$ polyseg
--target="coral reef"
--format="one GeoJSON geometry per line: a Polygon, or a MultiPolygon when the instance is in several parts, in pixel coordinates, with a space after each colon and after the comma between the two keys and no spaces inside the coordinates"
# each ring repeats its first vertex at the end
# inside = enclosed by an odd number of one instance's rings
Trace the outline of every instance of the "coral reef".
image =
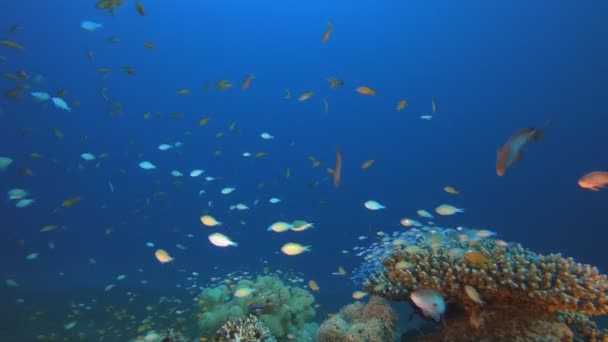
{"type": "Polygon", "coordinates": [[[187,342],[188,340],[179,332],[172,329],[168,329],[162,334],[152,330],[149,331],[144,335],[130,341],[137,342],[187,342]]]}
{"type": "Polygon", "coordinates": [[[212,339],[215,342],[229,342],[233,341],[250,342],[275,342],[276,340],[267,327],[263,323],[258,320],[257,316],[253,315],[250,315],[246,317],[230,320],[223,324],[212,339]]]}
{"type": "Polygon", "coordinates": [[[608,342],[608,330],[605,329],[600,331],[595,323],[590,320],[587,316],[580,314],[565,313],[561,312],[559,316],[561,320],[567,324],[577,336],[581,338],[583,341],[598,342],[608,342]]]}
{"type": "Polygon", "coordinates": [[[419,337],[414,340],[418,342],[460,341],[465,335],[468,341],[485,342],[505,341],[516,342],[534,341],[539,342],[573,342],[573,333],[568,326],[553,314],[533,312],[512,306],[496,306],[489,310],[475,309],[468,317],[462,316],[447,320],[445,326],[440,332],[419,337]]]}
{"type": "Polygon", "coordinates": [[[600,275],[597,268],[574,262],[572,258],[563,258],[560,254],[538,255],[516,244],[508,245],[498,244],[492,240],[485,240],[469,246],[464,243],[436,248],[421,248],[412,253],[400,246],[384,260],[382,272],[371,277],[364,283],[365,289],[371,293],[395,300],[408,300],[410,293],[420,288],[428,288],[436,290],[446,297],[468,301],[463,286],[468,285],[473,286],[486,301],[494,303],[511,303],[540,311],[554,312],[558,310],[584,314],[589,316],[606,314],[608,310],[608,284],[606,275],[600,275]],[[455,253],[455,249],[467,250],[463,253],[455,253]]]}
{"type": "Polygon", "coordinates": [[[395,324],[397,320],[397,316],[387,302],[381,298],[376,296],[372,296],[367,304],[356,302],[345,307],[337,314],[328,319],[322,324],[317,333],[317,342],[375,342],[392,341],[395,324]]]}
{"type": "Polygon", "coordinates": [[[395,245],[392,253],[385,258],[379,272],[369,277],[363,284],[367,292],[394,300],[409,300],[411,293],[419,289],[432,289],[438,291],[444,298],[448,298],[462,305],[466,314],[441,333],[446,337],[461,336],[466,330],[466,336],[479,336],[478,341],[502,340],[526,340],[525,336],[554,336],[553,341],[571,341],[573,334],[588,336],[585,340],[603,340],[605,335],[596,329],[588,317],[606,314],[608,310],[608,287],[607,276],[599,273],[596,267],[577,263],[571,258],[564,258],[560,254],[540,255],[522,247],[518,244],[507,244],[499,240],[456,240],[447,242],[415,245],[395,245]],[[466,294],[465,285],[473,286],[487,305],[483,310],[466,294]],[[496,325],[502,319],[510,322],[496,325]]]}
{"type": "Polygon", "coordinates": [[[306,325],[316,314],[314,307],[314,296],[306,290],[298,287],[286,286],[277,276],[259,276],[254,281],[243,279],[236,284],[221,285],[204,289],[199,298],[198,302],[202,312],[198,322],[201,336],[211,338],[225,321],[245,317],[251,313],[257,315],[258,319],[265,325],[276,338],[281,339],[291,333],[294,341],[310,341],[310,326],[306,325]],[[233,295],[240,289],[245,289],[246,296],[237,296],[233,295]]]}

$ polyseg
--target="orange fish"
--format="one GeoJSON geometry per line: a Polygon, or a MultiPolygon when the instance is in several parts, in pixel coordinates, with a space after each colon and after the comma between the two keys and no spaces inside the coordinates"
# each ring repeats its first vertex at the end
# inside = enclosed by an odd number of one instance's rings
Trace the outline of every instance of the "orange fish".
{"type": "Polygon", "coordinates": [[[598,191],[602,188],[608,185],[608,171],[595,171],[587,174],[581,177],[578,181],[578,185],[582,188],[594,191],[598,191]]]}
{"type": "Polygon", "coordinates": [[[372,88],[364,85],[359,87],[355,90],[359,93],[363,95],[367,95],[374,96],[376,95],[376,91],[372,88]]]}
{"type": "Polygon", "coordinates": [[[537,141],[541,139],[545,128],[549,125],[551,121],[547,121],[543,127],[537,129],[535,128],[525,128],[518,131],[501,147],[497,151],[496,171],[498,176],[503,176],[508,168],[522,158],[523,150],[531,141],[537,141]]]}
{"type": "Polygon", "coordinates": [[[328,41],[333,30],[333,26],[331,20],[328,20],[328,27],[326,31],[324,33],[322,37],[322,42],[324,43],[328,41]]]}
{"type": "Polygon", "coordinates": [[[243,81],[242,86],[242,90],[244,90],[248,89],[251,83],[251,82],[254,78],[255,77],[254,74],[249,74],[245,80],[243,81]]]}
{"type": "Polygon", "coordinates": [[[334,185],[337,189],[339,187],[341,179],[342,153],[339,147],[340,146],[336,146],[336,165],[334,170],[333,171],[333,179],[334,185]]]}

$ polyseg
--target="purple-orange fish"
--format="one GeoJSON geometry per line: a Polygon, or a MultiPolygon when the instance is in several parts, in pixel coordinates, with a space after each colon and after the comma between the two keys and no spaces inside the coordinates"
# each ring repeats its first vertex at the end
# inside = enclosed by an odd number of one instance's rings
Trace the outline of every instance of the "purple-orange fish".
{"type": "MultiPolygon", "coordinates": [[[[336,164],[335,169],[327,168],[328,172],[333,175],[333,182],[335,187],[338,188],[340,184],[341,180],[342,157],[342,153],[339,147],[340,146],[336,146],[336,164]]],[[[313,166],[318,162],[314,156],[310,158],[313,160],[313,166]]]]}
{"type": "Polygon", "coordinates": [[[549,125],[551,121],[547,121],[543,127],[539,128],[525,128],[518,131],[501,147],[497,151],[496,171],[498,176],[503,176],[508,168],[521,159],[523,155],[523,150],[531,141],[537,141],[541,139],[545,128],[549,125]]]}
{"type": "Polygon", "coordinates": [[[608,171],[595,171],[587,174],[581,177],[578,181],[578,185],[582,188],[594,191],[598,191],[602,188],[606,187],[608,184],[608,171]]]}
{"type": "Polygon", "coordinates": [[[333,179],[334,185],[337,189],[339,187],[341,180],[342,157],[342,153],[339,147],[340,146],[336,146],[336,165],[333,174],[333,179]]]}

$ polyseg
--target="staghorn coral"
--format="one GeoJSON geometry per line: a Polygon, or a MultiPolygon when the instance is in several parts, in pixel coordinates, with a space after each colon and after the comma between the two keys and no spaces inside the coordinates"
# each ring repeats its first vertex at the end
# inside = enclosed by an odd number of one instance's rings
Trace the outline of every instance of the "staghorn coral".
{"type": "Polygon", "coordinates": [[[213,338],[213,341],[218,342],[275,342],[276,340],[272,335],[269,329],[253,315],[250,315],[244,318],[239,318],[227,321],[224,325],[222,325],[213,338]]]}
{"type": "Polygon", "coordinates": [[[589,316],[606,314],[608,310],[608,285],[606,275],[600,275],[597,268],[577,263],[571,258],[564,258],[559,254],[539,255],[516,244],[497,243],[494,239],[485,241],[463,242],[455,241],[445,245],[433,245],[415,249],[397,245],[394,250],[383,262],[384,267],[375,275],[368,278],[364,283],[364,288],[370,293],[394,300],[408,300],[411,292],[421,288],[435,289],[445,297],[457,299],[461,302],[470,301],[462,288],[466,285],[472,285],[486,302],[494,304],[509,304],[539,312],[554,312],[561,310],[566,312],[579,313],[589,316]]]}
{"type": "Polygon", "coordinates": [[[387,302],[381,298],[376,296],[372,296],[367,304],[356,302],[341,309],[340,313],[329,318],[322,324],[317,333],[317,342],[375,342],[392,341],[394,327],[397,320],[397,316],[387,302]]]}

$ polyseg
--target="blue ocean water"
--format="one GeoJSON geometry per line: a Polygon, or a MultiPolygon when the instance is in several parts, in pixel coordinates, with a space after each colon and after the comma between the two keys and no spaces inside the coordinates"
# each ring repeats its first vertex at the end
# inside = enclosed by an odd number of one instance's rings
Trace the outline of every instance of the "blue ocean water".
{"type": "MultiPolygon", "coordinates": [[[[608,168],[605,152],[605,96],[608,59],[605,3],[506,2],[388,1],[281,2],[269,1],[144,1],[146,16],[138,15],[134,1],[127,1],[112,14],[94,7],[96,1],[48,2],[26,0],[3,3],[0,37],[19,43],[23,50],[0,45],[0,69],[4,74],[25,70],[25,80],[0,79],[3,92],[22,83],[29,87],[15,98],[4,96],[0,101],[0,154],[14,161],[0,176],[0,190],[27,189],[36,203],[19,209],[6,196],[0,207],[2,223],[0,274],[21,286],[2,288],[3,315],[20,324],[1,328],[5,336],[15,336],[15,326],[22,330],[32,312],[46,311],[56,295],[67,309],[72,295],[87,298],[106,295],[103,289],[122,273],[127,276],[114,291],[185,297],[186,277],[197,271],[202,280],[240,270],[262,273],[264,267],[302,274],[306,282],[313,278],[322,288],[316,295],[324,310],[331,312],[352,301],[351,293],[359,288],[345,277],[331,276],[341,264],[348,272],[361,264],[361,258],[341,252],[365,244],[357,236],[375,237],[378,231],[403,230],[398,221],[446,202],[465,209],[465,214],[435,219],[437,226],[489,228],[505,241],[516,241],[540,253],[558,252],[606,270],[605,231],[606,193],[581,190],[576,181],[587,172],[608,168]],[[501,178],[495,173],[496,151],[520,128],[542,126],[547,119],[553,119],[542,140],[527,147],[523,158],[501,178]],[[239,244],[237,248],[217,248],[206,239],[213,230],[200,224],[199,217],[208,212],[224,223],[219,229],[239,244]],[[269,233],[266,228],[275,221],[314,221],[315,227],[304,232],[269,233]],[[70,112],[34,100],[28,92],[45,91],[53,95],[63,88],[70,112]],[[337,144],[344,153],[341,186],[336,189],[327,168],[334,168],[337,144]],[[292,241],[312,246],[312,252],[290,257],[280,252],[281,244],[292,241]],[[174,262],[160,265],[146,242],[171,252],[174,262]],[[103,28],[91,33],[79,27],[82,19],[103,23],[103,28]],[[368,211],[362,203],[374,199],[387,206],[386,210],[368,211]],[[362,84],[375,88],[377,96],[362,96],[354,90],[362,84]],[[184,146],[160,152],[158,144],[183,141],[184,146]],[[344,86],[331,90],[327,78],[334,76],[344,80],[344,86]],[[229,79],[234,87],[221,91],[214,86],[219,79],[229,79]],[[118,101],[123,109],[119,115],[109,116],[107,108],[118,101]],[[62,207],[63,200],[78,195],[83,199],[71,207],[62,207]],[[334,27],[329,41],[320,41],[330,19],[334,27]],[[88,162],[79,157],[85,152],[108,157],[88,162]],[[256,74],[248,90],[239,88],[248,74],[256,74]],[[144,171],[137,164],[149,159],[158,168],[144,171]],[[450,184],[462,192],[453,197],[441,189],[450,184]],[[242,157],[244,152],[268,151],[266,157],[242,157]],[[207,171],[199,178],[188,177],[188,171],[199,168],[207,171]],[[251,210],[229,210],[230,204],[246,203],[251,210]],[[298,101],[296,97],[309,90],[315,93],[308,101],[298,101]],[[50,223],[60,228],[41,234],[39,230],[50,223]],[[362,161],[375,159],[370,169],[360,169],[362,161]],[[221,188],[237,187],[231,195],[220,195],[221,188]],[[400,112],[395,108],[401,98],[409,104],[400,112]],[[170,171],[181,170],[186,176],[176,180],[170,171]],[[311,167],[310,155],[319,159],[320,167],[311,167]],[[274,140],[260,139],[261,132],[272,133],[274,140]],[[134,76],[123,72],[125,65],[135,68],[134,76]],[[267,203],[272,196],[283,200],[278,205],[267,203]],[[40,253],[37,260],[25,260],[29,253],[40,253]],[[101,77],[99,67],[110,68],[108,75],[101,77]],[[144,41],[154,42],[155,49],[144,48],[144,41]],[[198,122],[203,116],[211,119],[202,127],[198,122]],[[191,90],[186,96],[177,93],[182,87],[191,90]],[[292,99],[284,99],[285,89],[291,90],[292,99]],[[169,117],[176,112],[184,114],[180,120],[169,117]],[[63,132],[63,139],[54,135],[55,127],[63,132]],[[109,101],[99,94],[105,86],[109,101]],[[15,23],[20,30],[8,32],[15,23]],[[205,175],[217,178],[206,183],[205,175]],[[438,108],[432,114],[433,98],[438,108]]],[[[41,327],[35,334],[64,331],[62,325],[41,327]]],[[[114,301],[126,300],[117,293],[114,301]]]]}

